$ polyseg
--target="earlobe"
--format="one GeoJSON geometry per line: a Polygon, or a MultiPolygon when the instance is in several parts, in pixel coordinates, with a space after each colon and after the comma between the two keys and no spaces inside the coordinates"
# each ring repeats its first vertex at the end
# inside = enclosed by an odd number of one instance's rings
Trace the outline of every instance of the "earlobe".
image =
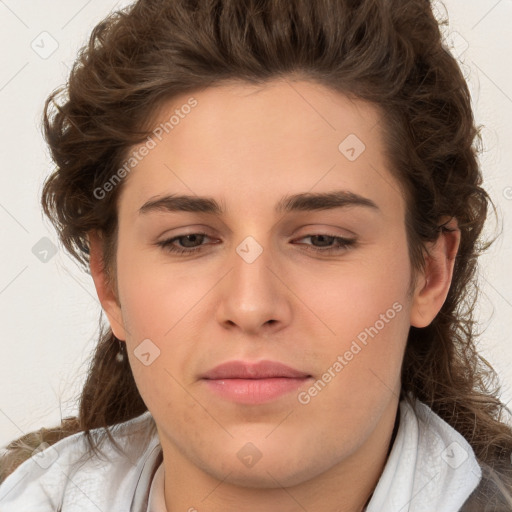
{"type": "Polygon", "coordinates": [[[427,245],[426,263],[425,270],[418,278],[412,304],[410,322],[412,326],[420,328],[428,326],[439,312],[447,297],[452,279],[455,260],[460,243],[460,232],[456,219],[448,217],[440,220],[445,222],[446,229],[442,229],[436,241],[427,245]]]}
{"type": "Polygon", "coordinates": [[[118,299],[108,278],[107,272],[104,266],[103,253],[103,242],[97,231],[90,231],[88,235],[90,254],[90,272],[93,279],[97,294],[102,307],[106,314],[112,330],[115,336],[120,340],[126,340],[126,336],[121,309],[118,299]]]}

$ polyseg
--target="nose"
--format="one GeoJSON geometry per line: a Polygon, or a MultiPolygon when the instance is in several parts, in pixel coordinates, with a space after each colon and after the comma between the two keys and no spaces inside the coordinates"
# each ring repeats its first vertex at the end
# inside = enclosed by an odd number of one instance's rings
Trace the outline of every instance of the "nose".
{"type": "Polygon", "coordinates": [[[246,334],[265,336],[282,329],[289,324],[292,315],[290,298],[294,296],[286,284],[287,278],[278,257],[273,255],[271,249],[260,244],[253,237],[247,237],[236,249],[229,262],[230,270],[221,282],[218,290],[219,296],[219,305],[217,310],[218,320],[226,329],[238,329],[246,334]]]}

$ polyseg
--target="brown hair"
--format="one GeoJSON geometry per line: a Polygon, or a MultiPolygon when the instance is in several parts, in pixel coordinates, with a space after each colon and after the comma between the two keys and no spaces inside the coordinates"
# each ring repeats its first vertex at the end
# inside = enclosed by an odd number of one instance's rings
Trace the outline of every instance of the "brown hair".
{"type": "MultiPolygon", "coordinates": [[[[152,119],[162,104],[179,94],[189,93],[232,80],[262,85],[273,79],[308,80],[354,98],[364,99],[379,108],[389,163],[406,194],[406,224],[410,257],[415,272],[425,267],[425,242],[435,240],[444,227],[438,225],[444,216],[456,217],[462,235],[449,294],[439,314],[427,328],[410,328],[402,370],[402,398],[413,396],[424,402],[469,441],[486,474],[492,474],[495,487],[480,487],[478,504],[488,502],[498,487],[512,511],[512,499],[504,487],[512,487],[511,461],[512,429],[504,417],[511,412],[501,404],[495,371],[476,351],[477,334],[472,314],[477,300],[476,272],[478,255],[490,246],[480,238],[491,200],[483,188],[477,156],[480,129],[475,126],[467,83],[454,57],[443,47],[441,30],[427,0],[162,0],[140,0],[129,7],[111,15],[94,28],[88,45],[80,52],[65,88],[57,90],[47,99],[43,128],[57,168],[45,183],[41,201],[45,212],[53,222],[64,246],[86,269],[89,263],[88,232],[96,229],[104,241],[104,265],[114,286],[117,230],[117,201],[122,183],[105,198],[98,200],[93,191],[102,186],[119,170],[130,148],[148,137],[152,119]]],[[[126,359],[122,365],[114,360],[119,347],[110,328],[101,332],[80,401],[79,418],[64,434],[84,431],[94,452],[97,447],[89,437],[89,429],[103,427],[110,438],[109,426],[131,419],[146,410],[126,359]]]]}

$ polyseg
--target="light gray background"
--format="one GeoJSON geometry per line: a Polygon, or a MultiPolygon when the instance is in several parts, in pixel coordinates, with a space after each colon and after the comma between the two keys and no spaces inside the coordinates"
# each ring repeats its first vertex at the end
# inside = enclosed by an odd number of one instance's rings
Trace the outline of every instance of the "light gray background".
{"type": "MultiPolygon", "coordinates": [[[[43,218],[39,204],[43,180],[52,168],[40,131],[41,114],[44,101],[52,89],[65,82],[78,49],[84,44],[96,23],[112,10],[128,4],[111,0],[68,0],[54,1],[0,0],[0,39],[1,43],[0,92],[1,117],[0,228],[0,309],[1,331],[0,386],[0,445],[35,429],[59,423],[61,417],[76,414],[76,398],[85,379],[87,359],[96,341],[98,320],[101,310],[90,276],[80,270],[61,249],[52,257],[47,241],[40,241],[45,236],[57,245],[57,237],[48,221],[43,218]]],[[[509,23],[512,18],[512,0],[445,0],[444,7],[437,3],[440,13],[448,13],[450,25],[445,37],[453,46],[470,85],[477,123],[484,125],[483,136],[485,151],[481,159],[486,188],[497,206],[501,221],[497,228],[492,218],[487,230],[491,234],[502,226],[503,233],[489,253],[480,262],[481,297],[479,315],[482,353],[498,371],[503,386],[502,399],[506,402],[512,401],[512,279],[509,272],[512,255],[512,233],[509,228],[512,217],[512,67],[511,63],[512,39],[509,23]]]]}

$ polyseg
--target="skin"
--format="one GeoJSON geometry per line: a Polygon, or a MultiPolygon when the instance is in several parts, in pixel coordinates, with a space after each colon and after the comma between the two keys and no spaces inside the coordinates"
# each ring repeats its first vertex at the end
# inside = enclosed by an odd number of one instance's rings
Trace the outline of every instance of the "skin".
{"type": "MultiPolygon", "coordinates": [[[[193,95],[199,104],[125,177],[118,206],[119,222],[116,278],[117,290],[108,284],[102,263],[98,234],[90,232],[91,270],[99,298],[117,338],[126,342],[130,363],[139,390],[157,425],[164,456],[166,505],[169,512],[187,511],[293,511],[314,510],[360,512],[374,489],[385,464],[398,406],[400,371],[409,327],[427,327],[438,313],[448,292],[461,232],[443,233],[430,248],[426,269],[411,284],[405,225],[405,205],[399,183],[391,176],[384,152],[377,108],[307,81],[275,81],[260,87],[237,83],[210,88],[193,95]],[[313,375],[301,390],[308,390],[350,347],[353,340],[397,303],[402,308],[307,405],[299,402],[296,391],[260,405],[236,404],[213,394],[199,377],[220,363],[235,359],[249,361],[275,360],[313,375]],[[343,188],[375,201],[378,210],[358,206],[275,215],[274,206],[285,195],[307,192],[327,192],[343,188]],[[223,216],[189,212],[137,212],[145,202],[170,193],[213,197],[227,210],[223,216]],[[156,245],[158,241],[204,231],[209,236],[194,243],[181,239],[173,243],[180,248],[203,246],[190,256],[175,255],[156,245]],[[356,245],[325,256],[313,249],[336,245],[336,241],[322,242],[310,236],[320,234],[358,239],[356,245]],[[367,148],[355,161],[349,161],[337,147],[350,134],[356,134],[367,148]],[[251,235],[264,251],[250,264],[240,257],[235,248],[251,235]],[[143,365],[133,352],[148,337],[161,353],[149,366],[143,365]],[[262,456],[251,468],[242,464],[236,453],[250,441],[262,456]]],[[[163,106],[155,126],[169,118],[191,95],[184,95],[163,106]]]]}

